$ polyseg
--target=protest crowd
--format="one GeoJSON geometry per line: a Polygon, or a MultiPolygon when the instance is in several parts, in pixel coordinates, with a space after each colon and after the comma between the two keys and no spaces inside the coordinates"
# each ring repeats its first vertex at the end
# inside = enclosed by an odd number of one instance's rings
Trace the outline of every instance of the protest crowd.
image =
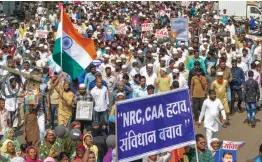
{"type": "MultiPolygon", "coordinates": [[[[144,97],[182,88],[189,88],[192,111],[195,127],[204,125],[206,133],[195,135],[196,146],[187,146],[182,148],[144,157],[135,161],[148,162],[214,162],[216,150],[220,150],[221,140],[216,136],[221,127],[227,128],[232,127],[229,119],[238,113],[246,113],[246,123],[252,128],[256,128],[256,112],[262,108],[261,93],[261,48],[262,38],[256,37],[247,37],[250,24],[236,21],[229,16],[226,10],[220,12],[216,8],[217,2],[128,2],[91,2],[56,2],[56,8],[47,7],[47,3],[32,2],[24,3],[21,8],[16,8],[16,12],[23,10],[31,13],[20,20],[3,17],[1,22],[0,39],[0,65],[1,85],[0,112],[0,162],[109,162],[117,162],[116,131],[115,121],[117,120],[116,105],[120,101],[144,97]],[[52,54],[59,31],[60,12],[61,8],[66,12],[76,30],[84,38],[94,40],[96,59],[78,75],[73,77],[70,73],[70,69],[60,68],[58,63],[53,60],[52,54]],[[178,31],[173,31],[172,22],[174,18],[181,18],[188,23],[181,25],[178,31]],[[86,103],[90,104],[94,108],[81,112],[80,105],[86,103]],[[18,140],[16,135],[21,129],[24,140],[18,140]],[[36,93],[24,93],[36,85],[36,93]],[[19,75],[12,75],[12,70],[23,72],[19,75]],[[34,82],[32,78],[41,78],[41,83],[34,82]],[[175,39],[180,35],[184,36],[183,40],[175,39]],[[10,69],[1,69],[2,65],[10,69]],[[24,74],[31,74],[30,79],[24,74]]],[[[262,145],[260,155],[249,161],[262,162],[262,145]]],[[[222,158],[232,158],[232,153],[225,154],[222,158]]]]}

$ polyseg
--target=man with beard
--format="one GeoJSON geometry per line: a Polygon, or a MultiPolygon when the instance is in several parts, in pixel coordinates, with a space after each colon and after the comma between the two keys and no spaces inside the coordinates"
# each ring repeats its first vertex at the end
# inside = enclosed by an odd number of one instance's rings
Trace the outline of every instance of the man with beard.
{"type": "Polygon", "coordinates": [[[114,72],[114,68],[112,66],[111,64],[110,66],[109,59],[110,58],[108,54],[105,54],[104,57],[104,62],[100,65],[99,69],[100,67],[100,72],[104,78],[106,75],[106,69],[105,71],[106,67],[111,67],[111,68],[114,72]]]}
{"type": "Polygon", "coordinates": [[[239,67],[243,70],[245,74],[248,72],[248,68],[247,64],[242,61],[242,56],[239,54],[237,54],[236,57],[237,63],[237,67],[239,67]]]}
{"type": "Polygon", "coordinates": [[[163,57],[159,59],[161,60],[158,62],[160,62],[159,67],[157,64],[157,68],[156,66],[155,71],[157,75],[157,77],[160,77],[161,75],[160,71],[161,69],[167,67],[165,66],[166,64],[166,59],[163,57]]]}
{"type": "Polygon", "coordinates": [[[174,49],[173,52],[172,57],[170,61],[172,60],[176,63],[173,64],[176,66],[178,66],[179,62],[180,64],[179,59],[179,54],[177,50],[178,49],[174,49]]]}
{"type": "Polygon", "coordinates": [[[195,50],[194,53],[194,57],[189,60],[187,67],[188,70],[192,70],[194,68],[194,64],[197,60],[198,61],[201,68],[202,70],[203,68],[205,75],[207,72],[206,71],[206,67],[204,61],[204,60],[199,57],[199,53],[198,50],[195,50]]]}
{"type": "Polygon", "coordinates": [[[135,74],[132,81],[130,81],[131,88],[132,88],[135,93],[136,89],[140,87],[140,80],[139,82],[141,75],[139,74],[135,74]]]}
{"type": "Polygon", "coordinates": [[[184,62],[180,62],[178,68],[181,75],[182,76],[185,78],[186,82],[188,82],[189,71],[185,68],[185,66],[184,62]]]}
{"type": "Polygon", "coordinates": [[[182,88],[187,87],[187,83],[184,77],[180,75],[180,73],[178,69],[173,69],[172,73],[169,74],[169,76],[171,79],[171,80],[170,84],[171,86],[174,81],[178,81],[180,86],[180,88],[182,88]]]}
{"type": "Polygon", "coordinates": [[[146,58],[145,62],[148,64],[149,63],[153,64],[155,61],[154,57],[153,59],[151,53],[152,52],[148,51],[146,53],[146,58]]]}
{"type": "Polygon", "coordinates": [[[226,93],[229,86],[228,82],[224,79],[223,78],[223,72],[217,72],[217,78],[211,85],[210,89],[215,91],[216,93],[216,97],[221,100],[222,103],[226,113],[227,117],[228,120],[229,112],[230,112],[229,109],[227,94],[228,93],[226,93]]]}
{"type": "Polygon", "coordinates": [[[189,71],[188,80],[188,87],[190,88],[191,87],[191,83],[192,77],[196,75],[196,72],[200,69],[201,71],[201,73],[204,77],[205,75],[205,73],[203,69],[201,68],[200,68],[200,64],[197,60],[194,64],[194,68],[193,69],[189,71]]]}
{"type": "Polygon", "coordinates": [[[87,89],[89,89],[89,86],[91,82],[95,80],[96,68],[97,67],[93,64],[91,64],[90,67],[90,72],[88,72],[85,76],[84,83],[87,89]]]}
{"type": "Polygon", "coordinates": [[[141,76],[139,82],[140,80],[140,87],[136,89],[133,96],[134,98],[147,96],[147,92],[146,77],[145,76],[141,76]]]}
{"type": "Polygon", "coordinates": [[[131,77],[133,77],[137,74],[139,74],[139,70],[141,69],[138,68],[138,64],[137,60],[133,59],[135,60],[132,60],[132,67],[130,73],[131,77]]]}
{"type": "Polygon", "coordinates": [[[210,70],[210,72],[206,77],[209,87],[209,90],[211,85],[216,79],[216,67],[214,66],[212,66],[210,70]]]}
{"type": "MultiPolygon", "coordinates": [[[[79,101],[89,102],[93,102],[93,98],[91,94],[87,92],[87,91],[84,84],[80,84],[79,86],[79,90],[76,94],[74,98],[74,102],[75,108],[77,108],[77,105],[79,101]]],[[[86,126],[90,126],[92,122],[93,121],[80,121],[81,125],[81,129],[83,133],[86,128],[84,127],[86,126]]],[[[75,112],[73,113],[73,117],[75,120],[76,110],[76,109],[72,112],[75,112]]],[[[91,111],[93,111],[91,108],[89,111],[91,114],[91,111]]]]}
{"type": "Polygon", "coordinates": [[[136,60],[137,60],[138,64],[138,68],[141,68],[146,65],[146,60],[144,56],[143,55],[143,51],[142,50],[138,50],[137,53],[138,56],[136,60]]]}
{"type": "Polygon", "coordinates": [[[153,64],[147,64],[147,65],[146,67],[141,69],[140,72],[140,73],[143,77],[144,75],[146,79],[146,84],[148,85],[153,84],[151,85],[155,85],[155,82],[157,78],[157,76],[153,71],[153,64]]]}
{"type": "Polygon", "coordinates": [[[205,99],[207,95],[207,87],[208,89],[207,81],[205,77],[201,75],[201,71],[199,68],[197,72],[196,71],[196,76],[192,77],[191,86],[191,94],[190,92],[191,96],[193,105],[193,109],[195,122],[197,122],[199,120],[199,116],[201,109],[202,106],[205,99]]]}
{"type": "Polygon", "coordinates": [[[219,117],[220,117],[220,113],[222,114],[223,118],[222,122],[225,123],[226,121],[226,115],[222,102],[217,98],[216,97],[216,93],[214,90],[210,90],[209,93],[209,98],[206,99],[203,103],[201,111],[197,125],[200,126],[203,118],[204,118],[204,126],[206,130],[206,136],[207,140],[208,148],[211,149],[210,142],[211,144],[211,139],[216,137],[217,132],[218,132],[222,125],[220,122],[219,117]]]}

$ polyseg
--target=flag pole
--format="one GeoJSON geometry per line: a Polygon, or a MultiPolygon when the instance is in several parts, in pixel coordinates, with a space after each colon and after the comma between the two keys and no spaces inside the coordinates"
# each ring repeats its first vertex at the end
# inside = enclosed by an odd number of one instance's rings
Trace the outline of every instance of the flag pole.
{"type": "Polygon", "coordinates": [[[62,46],[63,48],[62,44],[63,45],[62,41],[63,43],[63,35],[62,37],[63,32],[62,34],[63,28],[63,6],[62,4],[61,9],[60,16],[61,30],[57,32],[61,32],[61,40],[60,44],[61,42],[60,46],[61,44],[60,48],[61,46],[60,57],[61,61],[60,59],[60,66],[63,73],[63,66],[62,68],[63,63],[62,65],[63,58],[62,60],[63,55],[62,54],[63,50],[62,46]]]}

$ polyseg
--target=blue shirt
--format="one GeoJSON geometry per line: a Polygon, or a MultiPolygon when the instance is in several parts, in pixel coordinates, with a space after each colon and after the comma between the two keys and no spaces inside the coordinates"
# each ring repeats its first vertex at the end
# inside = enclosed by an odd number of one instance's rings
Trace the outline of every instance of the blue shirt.
{"type": "Polygon", "coordinates": [[[243,70],[240,68],[238,66],[236,70],[231,69],[232,77],[236,78],[230,82],[231,89],[232,88],[237,90],[240,89],[240,86],[243,85],[244,81],[245,83],[245,78],[243,70]]]}
{"type": "Polygon", "coordinates": [[[83,71],[78,78],[78,83],[80,84],[84,83],[85,79],[86,71],[83,71]]]}
{"type": "Polygon", "coordinates": [[[89,89],[89,86],[91,82],[95,80],[95,75],[94,75],[90,72],[85,75],[84,83],[87,89],[89,89]]]}
{"type": "MultiPolygon", "coordinates": [[[[195,67],[194,66],[195,61],[196,61],[194,57],[189,60],[189,61],[186,69],[190,71],[191,70],[195,67]]],[[[204,73],[207,74],[207,72],[205,64],[203,59],[199,57],[198,59],[197,57],[197,60],[200,64],[200,68],[204,70],[202,71],[206,72],[204,73]]]]}
{"type": "Polygon", "coordinates": [[[259,155],[253,159],[255,162],[262,162],[262,157],[259,155]]]}
{"type": "MultiPolygon", "coordinates": [[[[94,80],[91,82],[90,82],[88,90],[92,90],[96,85],[96,79],[94,80]]],[[[108,89],[107,84],[103,79],[102,81],[102,85],[106,87],[106,89],[107,87],[108,89]]]]}

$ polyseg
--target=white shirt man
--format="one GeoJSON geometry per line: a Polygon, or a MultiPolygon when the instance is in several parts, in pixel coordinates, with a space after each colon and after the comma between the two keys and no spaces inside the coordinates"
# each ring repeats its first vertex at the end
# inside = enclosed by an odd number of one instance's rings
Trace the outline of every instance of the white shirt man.
{"type": "Polygon", "coordinates": [[[232,23],[231,25],[226,25],[226,29],[229,31],[230,31],[231,36],[234,36],[236,32],[235,27],[232,23]]]}
{"type": "Polygon", "coordinates": [[[185,79],[180,73],[178,69],[174,69],[172,73],[171,73],[168,75],[172,78],[171,81],[170,85],[172,85],[173,81],[177,80],[179,83],[179,88],[184,88],[188,87],[187,81],[185,79]],[[174,80],[173,77],[173,75],[179,75],[177,79],[174,80]]]}
{"type": "Polygon", "coordinates": [[[153,72],[153,66],[152,64],[148,64],[146,67],[142,67],[140,71],[140,75],[143,76],[145,76],[146,80],[146,85],[151,85],[149,84],[154,85],[155,85],[155,80],[156,82],[157,77],[156,73],[153,72]],[[148,68],[147,70],[148,67],[151,71],[152,72],[148,72],[148,68]]]}
{"type": "Polygon", "coordinates": [[[99,112],[103,112],[107,110],[107,106],[109,103],[108,91],[106,87],[104,86],[103,86],[100,88],[99,89],[96,85],[91,91],[91,95],[93,96],[95,102],[94,111],[99,112]]]}
{"type": "Polygon", "coordinates": [[[247,71],[248,73],[248,65],[247,67],[246,63],[244,63],[241,59],[241,55],[238,54],[236,57],[237,59],[237,67],[243,68],[242,69],[246,75],[247,71]],[[240,59],[240,60],[239,61],[239,59],[240,59]]]}
{"type": "Polygon", "coordinates": [[[254,60],[261,60],[261,54],[262,56],[261,51],[261,45],[260,44],[257,46],[256,47],[254,50],[254,60]]]}
{"type": "Polygon", "coordinates": [[[203,103],[198,123],[200,127],[201,122],[204,117],[204,126],[206,129],[206,135],[208,147],[210,148],[210,142],[212,138],[215,138],[216,134],[222,126],[222,122],[221,124],[219,117],[220,117],[220,111],[223,117],[223,122],[226,122],[226,115],[222,102],[221,103],[220,99],[216,98],[216,94],[215,91],[210,91],[209,94],[210,95],[203,103]]]}

